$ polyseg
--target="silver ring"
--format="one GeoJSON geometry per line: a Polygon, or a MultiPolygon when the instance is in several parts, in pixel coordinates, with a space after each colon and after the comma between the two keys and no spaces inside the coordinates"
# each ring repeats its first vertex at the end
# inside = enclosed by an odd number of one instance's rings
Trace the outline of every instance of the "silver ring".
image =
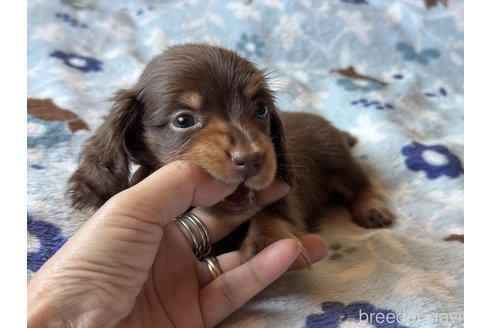
{"type": "Polygon", "coordinates": [[[204,257],[203,261],[207,263],[208,269],[214,279],[218,278],[222,273],[223,275],[223,271],[221,268],[217,258],[214,256],[204,257]]]}
{"type": "Polygon", "coordinates": [[[209,236],[207,231],[203,224],[197,216],[190,212],[187,212],[182,215],[178,217],[173,221],[186,230],[190,236],[193,244],[193,251],[196,257],[200,260],[204,259],[211,251],[211,245],[209,236]]]}

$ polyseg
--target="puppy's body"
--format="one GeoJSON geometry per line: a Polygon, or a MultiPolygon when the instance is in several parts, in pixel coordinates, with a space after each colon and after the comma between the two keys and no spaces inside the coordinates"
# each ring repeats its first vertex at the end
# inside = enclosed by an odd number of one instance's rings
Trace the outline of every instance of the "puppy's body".
{"type": "MultiPolygon", "coordinates": [[[[358,141],[349,134],[336,128],[328,121],[317,115],[299,112],[281,112],[280,116],[285,132],[285,142],[289,161],[294,172],[293,185],[291,189],[284,199],[271,206],[258,215],[260,219],[251,220],[248,236],[242,244],[242,250],[249,258],[274,241],[284,238],[292,238],[304,233],[317,224],[314,220],[317,212],[330,203],[337,202],[344,204],[350,209],[353,220],[358,224],[367,228],[384,227],[394,222],[393,214],[383,204],[384,194],[369,178],[364,170],[351,154],[351,147],[358,141]]],[[[309,265],[301,262],[300,265],[309,265]]],[[[301,260],[306,262],[305,257],[301,260]]]]}
{"type": "MultiPolygon", "coordinates": [[[[174,160],[188,160],[202,167],[218,180],[239,185],[235,193],[210,209],[225,220],[233,220],[237,217],[252,218],[246,239],[242,242],[241,249],[245,257],[249,258],[270,244],[282,238],[297,238],[306,231],[306,223],[321,206],[334,199],[341,201],[351,210],[355,222],[365,227],[380,227],[391,223],[394,217],[383,205],[381,196],[349,151],[356,140],[346,133],[338,130],[322,117],[305,113],[277,113],[272,92],[268,87],[265,75],[252,64],[232,51],[213,46],[189,44],[170,48],[148,64],[139,81],[133,88],[119,92],[112,110],[104,123],[88,141],[81,155],[78,169],[69,180],[69,193],[76,208],[97,208],[113,195],[130,186],[129,167],[132,162],[141,166],[133,180],[137,182],[162,166],[174,160]],[[270,185],[275,177],[283,179],[292,186],[286,197],[263,209],[256,206],[254,194],[270,185]]],[[[300,265],[309,265],[309,260],[302,252],[300,265]]]]}
{"type": "Polygon", "coordinates": [[[358,141],[348,133],[338,129],[322,117],[313,114],[296,112],[286,112],[280,114],[285,130],[286,145],[296,176],[296,185],[292,191],[293,197],[297,202],[297,207],[305,221],[328,203],[335,201],[341,202],[350,208],[355,222],[366,228],[383,227],[392,223],[393,217],[383,204],[384,194],[373,181],[371,181],[362,167],[353,157],[350,148],[358,141]]]}

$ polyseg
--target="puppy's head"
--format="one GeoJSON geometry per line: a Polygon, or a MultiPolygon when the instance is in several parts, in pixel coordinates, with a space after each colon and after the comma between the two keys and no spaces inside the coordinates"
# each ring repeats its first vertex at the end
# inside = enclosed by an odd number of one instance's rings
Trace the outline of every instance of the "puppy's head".
{"type": "Polygon", "coordinates": [[[68,193],[75,208],[97,208],[113,195],[130,186],[130,163],[138,164],[148,173],[172,161],[180,159],[190,161],[202,167],[215,178],[224,182],[241,184],[235,193],[224,200],[221,204],[227,210],[240,211],[250,206],[254,196],[254,192],[266,188],[277,175],[291,184],[291,175],[284,145],[282,125],[275,108],[273,95],[267,84],[265,74],[255,66],[234,52],[219,47],[201,44],[173,46],[150,62],[133,88],[119,92],[107,119],[87,142],[80,156],[79,167],[70,179],[68,193]]]}

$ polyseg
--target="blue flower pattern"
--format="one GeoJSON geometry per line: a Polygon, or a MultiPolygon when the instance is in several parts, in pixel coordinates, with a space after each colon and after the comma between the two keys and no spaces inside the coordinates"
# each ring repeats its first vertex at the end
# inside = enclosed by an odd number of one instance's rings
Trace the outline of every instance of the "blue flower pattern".
{"type": "Polygon", "coordinates": [[[430,98],[441,97],[446,97],[448,95],[446,89],[442,87],[440,88],[439,88],[437,92],[424,92],[424,94],[425,96],[430,98]]]}
{"type": "Polygon", "coordinates": [[[393,110],[395,109],[393,105],[376,100],[369,100],[365,98],[360,98],[360,99],[352,101],[350,105],[361,105],[366,108],[371,107],[373,107],[378,110],[393,110]]]}
{"type": "Polygon", "coordinates": [[[87,73],[94,71],[95,72],[102,70],[102,62],[94,58],[79,55],[66,53],[62,51],[56,51],[52,53],[51,52],[50,56],[60,59],[68,66],[76,69],[82,72],[87,73]]]}
{"type": "Polygon", "coordinates": [[[439,58],[441,55],[439,51],[435,49],[424,49],[418,53],[414,47],[409,44],[405,42],[398,42],[396,45],[396,50],[400,52],[405,60],[410,61],[415,61],[425,66],[427,66],[431,61],[431,60],[439,58]]]}
{"type": "Polygon", "coordinates": [[[28,212],[27,217],[27,230],[33,237],[38,239],[40,246],[38,250],[34,251],[29,251],[27,254],[27,266],[29,270],[38,271],[41,266],[67,241],[67,238],[61,234],[60,228],[55,225],[45,221],[34,219],[28,212]]]}
{"type": "Polygon", "coordinates": [[[457,156],[451,153],[448,148],[442,145],[435,145],[427,146],[413,141],[411,144],[403,147],[401,151],[406,158],[405,163],[408,168],[413,171],[424,171],[429,179],[436,179],[442,176],[446,176],[452,178],[456,178],[463,174],[464,170],[460,160],[457,156]]]}
{"type": "Polygon", "coordinates": [[[67,142],[71,137],[65,122],[57,121],[45,121],[31,117],[28,117],[28,128],[31,126],[37,126],[42,127],[45,131],[42,133],[37,134],[33,133],[27,136],[27,149],[43,148],[47,149],[57,147],[61,143],[67,142]]]}
{"type": "Polygon", "coordinates": [[[57,12],[55,15],[55,17],[61,20],[65,23],[71,27],[77,28],[78,27],[85,29],[89,28],[88,27],[88,25],[84,23],[79,22],[76,18],[72,17],[70,14],[66,13],[61,13],[57,12]]]}

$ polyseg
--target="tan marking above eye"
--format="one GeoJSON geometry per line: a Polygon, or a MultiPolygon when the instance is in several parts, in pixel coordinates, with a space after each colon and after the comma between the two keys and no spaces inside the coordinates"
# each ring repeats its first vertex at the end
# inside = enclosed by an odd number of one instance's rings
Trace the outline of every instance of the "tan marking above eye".
{"type": "Polygon", "coordinates": [[[202,105],[203,101],[203,97],[197,92],[193,91],[187,91],[183,93],[182,93],[179,98],[179,102],[183,104],[183,105],[192,109],[198,110],[202,105]]]}
{"type": "Polygon", "coordinates": [[[245,98],[250,99],[254,97],[258,91],[262,89],[264,87],[264,83],[262,79],[258,77],[253,77],[248,81],[243,90],[243,95],[245,98]]]}

